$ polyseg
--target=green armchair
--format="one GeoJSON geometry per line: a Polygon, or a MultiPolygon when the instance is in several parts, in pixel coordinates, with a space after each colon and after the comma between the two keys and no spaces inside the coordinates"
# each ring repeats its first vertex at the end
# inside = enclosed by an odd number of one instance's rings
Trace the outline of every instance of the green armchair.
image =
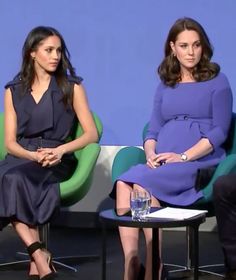
{"type": "MultiPolygon", "coordinates": [[[[232,173],[236,171],[236,113],[233,113],[231,125],[228,137],[224,145],[226,150],[227,155],[225,159],[221,162],[220,162],[215,171],[208,184],[201,187],[204,196],[199,200],[195,203],[189,206],[188,208],[197,209],[208,210],[207,216],[211,217],[215,216],[214,211],[214,207],[212,201],[213,184],[218,177],[222,175],[226,175],[232,173]]],[[[114,159],[112,166],[112,179],[113,185],[118,177],[132,166],[141,163],[146,163],[146,158],[143,149],[136,147],[124,147],[117,153],[114,159]]],[[[187,250],[186,257],[187,257],[185,266],[175,265],[169,264],[170,266],[174,266],[179,267],[181,271],[184,270],[191,270],[192,264],[192,259],[193,259],[191,255],[192,239],[191,233],[189,228],[186,229],[187,250]]],[[[208,265],[199,267],[201,272],[205,272],[216,275],[222,275],[206,269],[212,267],[221,265],[223,264],[218,265],[208,265]]],[[[147,129],[147,123],[143,130],[143,139],[147,129]]]]}
{"type": "MultiPolygon", "coordinates": [[[[82,199],[88,192],[90,188],[93,176],[93,172],[101,149],[99,143],[91,143],[83,148],[76,151],[75,154],[78,160],[78,164],[72,177],[65,181],[60,183],[61,206],[70,206],[76,203],[82,199]]],[[[6,152],[4,141],[4,114],[0,112],[0,160],[4,159],[6,152]]],[[[48,245],[49,235],[49,224],[41,226],[40,230],[41,238],[47,248],[48,245]]],[[[101,121],[97,115],[93,112],[93,117],[95,122],[100,140],[103,131],[103,127],[101,121]]],[[[76,269],[72,267],[66,265],[56,260],[67,259],[67,257],[58,257],[53,261],[61,265],[70,268],[76,271],[76,269]]],[[[78,124],[75,135],[76,137],[80,136],[83,132],[81,126],[78,124]]],[[[85,257],[91,258],[91,256],[75,256],[76,260],[85,257]]],[[[5,264],[0,264],[1,267],[5,264]]]]}

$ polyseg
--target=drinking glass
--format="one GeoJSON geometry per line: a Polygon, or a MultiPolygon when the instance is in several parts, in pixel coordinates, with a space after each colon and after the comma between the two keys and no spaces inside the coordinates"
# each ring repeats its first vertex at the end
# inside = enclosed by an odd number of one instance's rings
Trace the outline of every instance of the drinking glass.
{"type": "Polygon", "coordinates": [[[146,190],[134,190],[131,192],[130,199],[130,206],[133,220],[143,220],[147,214],[149,214],[151,206],[151,195],[150,191],[146,190]]]}

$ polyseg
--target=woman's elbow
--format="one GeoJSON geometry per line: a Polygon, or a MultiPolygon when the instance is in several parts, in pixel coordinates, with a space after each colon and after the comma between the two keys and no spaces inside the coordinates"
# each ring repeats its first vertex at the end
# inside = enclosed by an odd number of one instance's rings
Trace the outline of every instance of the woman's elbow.
{"type": "Polygon", "coordinates": [[[5,139],[4,145],[7,153],[11,153],[12,151],[12,147],[13,145],[11,141],[6,141],[5,139]]]}
{"type": "Polygon", "coordinates": [[[99,138],[99,136],[97,130],[93,130],[89,132],[89,138],[91,143],[93,143],[98,142],[99,138]]]}

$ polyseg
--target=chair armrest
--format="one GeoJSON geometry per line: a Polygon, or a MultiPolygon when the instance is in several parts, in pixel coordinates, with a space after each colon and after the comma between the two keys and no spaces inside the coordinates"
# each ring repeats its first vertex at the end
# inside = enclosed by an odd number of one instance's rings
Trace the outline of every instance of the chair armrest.
{"type": "Polygon", "coordinates": [[[146,159],[145,154],[143,149],[136,147],[125,147],[120,150],[116,155],[113,162],[112,167],[112,183],[114,184],[118,177],[125,172],[131,167],[140,163],[146,163],[146,159]]]}
{"type": "Polygon", "coordinates": [[[202,190],[204,195],[204,198],[200,199],[197,204],[200,204],[210,202],[212,201],[213,185],[215,181],[219,176],[226,175],[232,173],[236,171],[236,154],[230,154],[232,155],[228,155],[223,161],[221,161],[217,167],[215,172],[208,185],[202,190]]]}
{"type": "Polygon", "coordinates": [[[80,199],[88,192],[90,184],[86,184],[86,182],[91,175],[92,177],[92,172],[94,168],[101,149],[100,145],[97,143],[93,143],[89,144],[81,150],[80,151],[80,157],[76,168],[74,173],[70,179],[66,181],[60,183],[60,191],[62,202],[67,200],[67,198],[71,199],[71,196],[76,195],[76,199],[80,199]]]}

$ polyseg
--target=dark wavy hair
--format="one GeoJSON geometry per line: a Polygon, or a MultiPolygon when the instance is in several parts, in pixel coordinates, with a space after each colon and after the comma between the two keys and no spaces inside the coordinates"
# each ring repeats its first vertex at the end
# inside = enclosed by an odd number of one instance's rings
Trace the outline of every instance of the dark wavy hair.
{"type": "Polygon", "coordinates": [[[60,38],[61,44],[61,59],[56,70],[54,74],[58,84],[63,93],[63,100],[64,104],[72,104],[73,92],[73,86],[69,83],[67,78],[68,74],[75,77],[75,70],[72,66],[70,59],[70,54],[67,48],[64,40],[62,36],[55,28],[44,26],[38,26],[31,30],[26,39],[23,46],[22,51],[22,63],[20,72],[20,76],[22,81],[23,91],[30,90],[36,74],[35,72],[33,59],[30,54],[34,51],[36,51],[41,41],[51,36],[56,36],[60,38]]]}
{"type": "Polygon", "coordinates": [[[218,74],[220,70],[220,66],[216,63],[210,61],[213,54],[213,48],[205,31],[201,25],[195,20],[191,18],[184,17],[177,20],[171,28],[167,37],[164,51],[165,57],[158,68],[158,73],[161,79],[165,85],[173,87],[178,83],[181,79],[180,65],[178,59],[173,55],[170,43],[171,42],[175,43],[178,35],[182,32],[186,30],[193,30],[197,32],[200,38],[202,49],[202,55],[200,60],[198,64],[194,68],[192,72],[193,78],[197,81],[205,81],[214,78],[218,74]]]}

